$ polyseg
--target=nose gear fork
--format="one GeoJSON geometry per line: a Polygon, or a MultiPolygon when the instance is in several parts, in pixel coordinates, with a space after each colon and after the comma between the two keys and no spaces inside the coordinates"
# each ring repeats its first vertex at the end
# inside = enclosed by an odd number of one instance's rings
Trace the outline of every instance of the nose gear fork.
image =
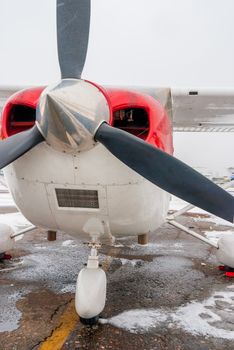
{"type": "Polygon", "coordinates": [[[97,323],[100,314],[103,310],[105,306],[106,296],[106,274],[103,269],[99,265],[99,260],[98,251],[101,245],[95,240],[87,244],[91,250],[88,259],[87,266],[82,269],[79,273],[77,281],[75,300],[75,306],[81,322],[86,325],[93,325],[97,323]]]}
{"type": "Polygon", "coordinates": [[[90,242],[89,244],[88,242],[88,247],[92,248],[90,254],[88,258],[87,268],[98,268],[99,266],[99,260],[98,251],[101,247],[101,244],[96,242],[90,242]]]}

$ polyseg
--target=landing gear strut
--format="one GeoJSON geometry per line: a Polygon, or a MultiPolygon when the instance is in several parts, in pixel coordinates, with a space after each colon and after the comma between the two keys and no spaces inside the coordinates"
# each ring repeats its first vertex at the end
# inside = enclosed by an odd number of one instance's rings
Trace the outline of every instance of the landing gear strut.
{"type": "Polygon", "coordinates": [[[97,242],[93,242],[88,245],[92,249],[88,260],[87,266],[80,271],[78,276],[77,283],[75,299],[75,306],[81,322],[86,325],[93,325],[98,322],[98,318],[100,314],[103,310],[105,306],[106,294],[106,275],[103,269],[99,268],[99,263],[98,250],[100,246],[97,242]]]}

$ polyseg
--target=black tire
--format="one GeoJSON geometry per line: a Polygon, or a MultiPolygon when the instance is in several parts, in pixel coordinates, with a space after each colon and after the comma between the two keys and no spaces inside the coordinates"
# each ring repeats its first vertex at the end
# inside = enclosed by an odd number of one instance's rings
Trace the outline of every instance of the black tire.
{"type": "Polygon", "coordinates": [[[95,316],[95,317],[87,319],[85,318],[80,317],[80,322],[84,325],[89,326],[93,326],[97,324],[99,319],[99,316],[95,316]]]}

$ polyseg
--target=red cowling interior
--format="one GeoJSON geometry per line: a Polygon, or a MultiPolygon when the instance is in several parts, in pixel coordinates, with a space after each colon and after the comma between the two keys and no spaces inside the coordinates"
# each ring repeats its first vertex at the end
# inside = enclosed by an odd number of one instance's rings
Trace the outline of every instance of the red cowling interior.
{"type": "Polygon", "coordinates": [[[157,100],[150,96],[139,92],[121,89],[106,89],[107,94],[108,96],[113,110],[112,117],[110,124],[132,134],[161,149],[171,154],[173,153],[172,134],[172,130],[170,120],[165,109],[163,107],[157,100]]]}
{"type": "MultiPolygon", "coordinates": [[[[173,153],[172,138],[172,134],[170,121],[165,110],[158,101],[148,95],[132,91],[121,89],[104,89],[100,87],[100,89],[106,96],[112,109],[110,124],[115,127],[130,133],[161,149],[171,154],[173,153]]],[[[19,132],[25,131],[30,128],[35,124],[36,114],[36,107],[41,93],[45,87],[39,87],[24,90],[17,93],[10,97],[3,109],[2,118],[2,138],[6,138],[19,132]]]]}
{"type": "Polygon", "coordinates": [[[35,124],[36,114],[36,108],[40,95],[44,88],[45,87],[39,87],[37,88],[32,88],[20,91],[11,96],[5,105],[2,112],[2,138],[6,138],[15,134],[26,130],[31,128],[35,124]]]}

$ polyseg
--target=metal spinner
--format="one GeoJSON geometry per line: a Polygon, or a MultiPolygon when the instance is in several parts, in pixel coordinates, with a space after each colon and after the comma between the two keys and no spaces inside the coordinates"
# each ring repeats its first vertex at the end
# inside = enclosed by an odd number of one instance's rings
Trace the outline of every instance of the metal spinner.
{"type": "Polygon", "coordinates": [[[83,80],[73,79],[63,79],[57,84],[46,88],[42,94],[37,108],[36,119],[37,126],[49,145],[51,145],[54,149],[68,153],[74,153],[91,149],[95,146],[94,135],[99,126],[104,122],[108,122],[110,118],[110,108],[106,97],[100,88],[93,84],[83,80]]]}

